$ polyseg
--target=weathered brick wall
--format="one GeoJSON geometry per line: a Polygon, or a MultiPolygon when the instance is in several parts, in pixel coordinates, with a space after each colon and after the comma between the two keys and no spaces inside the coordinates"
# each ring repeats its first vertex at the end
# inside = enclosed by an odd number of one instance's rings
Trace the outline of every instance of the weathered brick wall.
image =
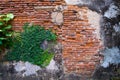
{"type": "Polygon", "coordinates": [[[51,21],[51,12],[53,12],[53,11],[57,4],[58,5],[65,4],[61,1],[63,0],[56,0],[55,2],[51,2],[48,0],[0,0],[0,13],[14,13],[15,17],[14,21],[13,22],[13,28],[16,30],[21,30],[22,28],[21,26],[25,23],[27,22],[32,23],[38,24],[42,26],[54,27],[54,25],[51,21]]]}
{"type": "MultiPolygon", "coordinates": [[[[71,73],[69,72],[81,73],[81,75],[91,75],[95,69],[96,65],[99,63],[100,57],[97,55],[100,47],[100,41],[97,34],[94,34],[94,32],[96,32],[97,27],[97,26],[92,27],[89,22],[88,16],[90,16],[91,15],[88,15],[89,10],[86,8],[85,7],[79,8],[75,6],[68,6],[70,7],[66,10],[64,10],[64,24],[62,30],[62,32],[64,39],[62,42],[64,46],[63,51],[63,58],[65,69],[65,71],[71,73]],[[80,11],[80,13],[78,16],[78,12],[75,11],[80,11]]],[[[91,16],[93,17],[98,17],[96,16],[91,16]]]]}
{"type": "MultiPolygon", "coordinates": [[[[68,73],[74,72],[75,73],[79,73],[83,75],[90,75],[94,72],[95,68],[99,62],[99,56],[97,56],[100,45],[100,41],[96,34],[94,33],[97,28],[95,27],[91,27],[88,18],[88,10],[86,7],[82,7],[80,8],[76,6],[70,6],[66,5],[64,1],[60,0],[55,0],[55,2],[50,2],[50,0],[0,0],[0,13],[13,13],[15,16],[15,18],[13,22],[13,29],[17,31],[21,31],[22,30],[22,26],[27,22],[37,24],[43,26],[47,28],[51,28],[56,32],[58,36],[58,40],[62,43],[63,47],[63,51],[62,53],[64,69],[65,72],[68,73]],[[62,22],[59,24],[55,24],[52,18],[52,13],[54,12],[58,12],[63,15],[63,20],[63,24],[62,22]],[[63,5],[62,8],[56,6],[63,5]],[[58,9],[61,8],[60,10],[58,9]]],[[[58,16],[58,17],[62,17],[62,16],[58,16]]],[[[55,19],[58,20],[60,20],[59,19],[55,19]]],[[[57,15],[55,16],[57,17],[57,15]]]]}

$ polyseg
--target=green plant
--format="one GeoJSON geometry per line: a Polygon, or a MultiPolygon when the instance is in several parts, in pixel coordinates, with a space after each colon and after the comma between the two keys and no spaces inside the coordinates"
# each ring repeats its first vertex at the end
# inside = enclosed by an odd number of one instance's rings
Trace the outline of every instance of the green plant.
{"type": "Polygon", "coordinates": [[[42,54],[42,56],[36,56],[35,59],[40,59],[42,59],[35,62],[35,64],[42,66],[40,67],[44,67],[48,65],[49,65],[49,64],[51,60],[54,56],[53,53],[50,53],[50,55],[46,49],[42,54]],[[37,57],[38,58],[36,58],[36,57],[37,57]]]}
{"type": "Polygon", "coordinates": [[[11,27],[10,22],[14,17],[14,15],[10,13],[8,14],[4,14],[0,15],[0,50],[2,50],[4,48],[9,47],[11,39],[12,33],[12,25],[11,27]]]}
{"type": "Polygon", "coordinates": [[[38,65],[42,67],[44,67],[49,64],[49,63],[53,56],[53,53],[49,53],[48,50],[43,50],[40,46],[44,40],[51,41],[56,41],[56,35],[49,30],[45,30],[43,27],[36,25],[29,26],[29,24],[27,24],[23,27],[24,31],[13,38],[13,46],[11,50],[11,51],[8,52],[6,56],[6,59],[10,61],[13,60],[20,61],[20,60],[24,61],[28,61],[34,64],[38,65]]]}

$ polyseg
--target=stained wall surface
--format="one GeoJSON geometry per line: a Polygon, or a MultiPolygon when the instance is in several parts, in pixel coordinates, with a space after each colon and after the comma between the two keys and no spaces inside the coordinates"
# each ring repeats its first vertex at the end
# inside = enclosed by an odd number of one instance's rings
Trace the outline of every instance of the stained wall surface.
{"type": "Polygon", "coordinates": [[[64,1],[60,0],[36,0],[0,0],[0,14],[3,13],[12,13],[15,15],[15,19],[13,21],[13,29],[16,31],[22,31],[22,27],[24,24],[24,23],[28,22],[32,24],[37,24],[45,27],[46,29],[51,28],[52,28],[54,32],[58,35],[58,41],[62,43],[63,49],[62,54],[64,70],[65,73],[77,73],[83,75],[88,75],[88,76],[92,75],[96,67],[99,63],[100,62],[100,58],[98,55],[99,50],[101,46],[99,31],[99,20],[100,16],[98,14],[91,11],[88,8],[84,7],[80,7],[67,5],[64,1]]]}

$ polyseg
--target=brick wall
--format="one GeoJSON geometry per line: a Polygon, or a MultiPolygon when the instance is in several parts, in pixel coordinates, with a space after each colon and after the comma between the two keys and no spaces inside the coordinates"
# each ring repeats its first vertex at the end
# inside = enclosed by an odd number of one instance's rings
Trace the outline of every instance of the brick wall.
{"type": "MultiPolygon", "coordinates": [[[[80,73],[82,75],[91,75],[95,69],[97,65],[98,64],[99,64],[100,57],[98,56],[98,52],[101,45],[100,41],[98,37],[99,37],[96,33],[94,34],[95,31],[100,29],[97,29],[97,26],[92,27],[90,23],[89,22],[88,16],[91,16],[89,15],[88,14],[89,10],[86,8],[85,7],[79,8],[76,6],[68,6],[70,7],[66,10],[64,10],[64,24],[62,30],[62,34],[64,38],[64,40],[62,42],[64,46],[63,51],[63,60],[65,68],[65,72],[71,73],[70,72],[80,73]],[[80,10],[80,15],[78,15],[78,13],[80,10]],[[76,10],[77,12],[77,13],[75,12],[76,10]]],[[[94,16],[92,17],[96,17],[98,16],[94,16]]]]}
{"type": "Polygon", "coordinates": [[[97,35],[97,34],[93,33],[96,31],[97,27],[91,27],[91,26],[88,19],[88,10],[86,7],[82,7],[80,8],[76,6],[72,6],[66,5],[64,1],[60,0],[55,0],[55,2],[50,2],[50,0],[0,0],[0,13],[13,13],[15,16],[15,18],[13,22],[13,29],[17,31],[21,31],[22,30],[22,26],[27,22],[37,24],[43,26],[47,28],[52,28],[54,32],[56,32],[58,36],[58,41],[60,41],[62,43],[63,47],[63,51],[62,53],[64,69],[65,73],[77,73],[83,75],[91,75],[94,71],[99,62],[100,58],[101,57],[97,56],[99,48],[100,48],[100,41],[97,35]],[[52,14],[55,12],[59,12],[62,16],[63,14],[63,23],[60,17],[62,17],[57,15],[55,16],[59,18],[52,20],[56,17],[52,17],[52,14]],[[61,21],[60,24],[55,23],[55,20],[61,21]],[[59,9],[60,7],[60,11],[59,9]],[[63,6],[60,6],[61,5],[63,6]]]}

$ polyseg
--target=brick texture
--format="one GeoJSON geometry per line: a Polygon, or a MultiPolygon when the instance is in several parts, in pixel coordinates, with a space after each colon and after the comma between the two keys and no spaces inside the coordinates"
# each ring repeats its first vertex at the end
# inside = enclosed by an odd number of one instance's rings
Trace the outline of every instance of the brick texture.
{"type": "Polygon", "coordinates": [[[84,7],[78,8],[80,7],[66,5],[64,1],[60,0],[55,0],[55,2],[50,2],[50,0],[0,0],[0,13],[12,13],[15,15],[15,19],[13,21],[13,29],[17,31],[22,31],[22,26],[27,22],[37,24],[45,27],[46,29],[51,28],[52,28],[54,32],[58,35],[58,41],[62,43],[63,47],[63,51],[62,54],[64,69],[65,73],[77,73],[83,75],[92,75],[96,67],[99,63],[100,58],[101,57],[97,56],[99,48],[100,48],[100,43],[99,39],[97,39],[93,33],[94,32],[96,28],[90,27],[90,25],[88,21],[87,12],[88,8],[84,7]],[[61,11],[62,12],[64,17],[64,21],[62,25],[57,25],[52,22],[51,13],[55,11],[56,6],[58,6],[59,5],[63,5],[67,7],[67,8],[61,11]],[[82,12],[81,13],[81,15],[78,15],[78,11],[82,12]]]}
{"type": "Polygon", "coordinates": [[[97,56],[99,48],[100,48],[100,42],[97,38],[93,33],[96,29],[92,27],[90,27],[90,25],[88,21],[87,15],[87,11],[88,9],[84,7],[80,8],[79,8],[75,6],[69,6],[69,8],[68,9],[64,11],[64,24],[62,30],[62,34],[64,38],[64,40],[62,42],[64,46],[63,51],[63,60],[65,68],[65,72],[71,73],[69,72],[81,73],[83,75],[91,75],[95,69],[96,66],[99,62],[100,58],[101,57],[97,56]],[[80,18],[76,16],[78,15],[77,14],[76,11],[80,11],[82,13],[80,18]]]}

